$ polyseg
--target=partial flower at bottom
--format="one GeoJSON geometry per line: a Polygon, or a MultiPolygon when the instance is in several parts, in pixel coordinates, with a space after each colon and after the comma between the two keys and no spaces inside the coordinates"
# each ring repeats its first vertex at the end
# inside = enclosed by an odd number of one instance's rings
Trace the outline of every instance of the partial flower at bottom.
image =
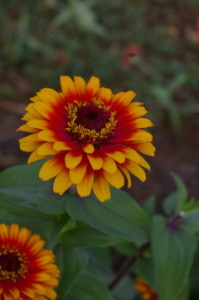
{"type": "Polygon", "coordinates": [[[54,192],[61,195],[71,187],[71,185],[75,185],[79,196],[86,197],[90,195],[92,191],[101,202],[111,198],[110,185],[118,189],[123,188],[126,179],[128,188],[132,186],[131,177],[131,173],[142,181],[146,181],[146,174],[144,169],[150,170],[150,166],[143,157],[142,154],[154,156],[155,149],[151,142],[153,136],[143,128],[154,126],[149,119],[143,117],[147,112],[141,103],[132,101],[135,96],[133,91],[122,92],[115,94],[108,88],[100,87],[100,80],[96,77],[91,77],[87,84],[82,77],[74,76],[74,80],[67,76],[61,76],[61,93],[49,88],[45,88],[38,92],[36,96],[31,99],[32,103],[26,107],[27,112],[22,119],[27,122],[18,129],[30,134],[26,137],[20,139],[20,147],[22,151],[32,152],[28,160],[29,163],[46,158],[50,158],[42,165],[39,176],[43,181],[55,178],[53,186],[54,192]]]}
{"type": "Polygon", "coordinates": [[[141,278],[137,277],[135,280],[134,285],[135,290],[136,290],[142,294],[142,299],[145,300],[159,300],[158,297],[157,293],[141,278]]]}
{"type": "Polygon", "coordinates": [[[38,234],[33,234],[26,228],[20,228],[16,223],[9,226],[0,223],[0,300],[46,300],[48,299],[55,300],[57,295],[53,288],[58,285],[59,269],[54,263],[55,259],[53,252],[49,250],[44,250],[43,247],[45,243],[38,234]]]}

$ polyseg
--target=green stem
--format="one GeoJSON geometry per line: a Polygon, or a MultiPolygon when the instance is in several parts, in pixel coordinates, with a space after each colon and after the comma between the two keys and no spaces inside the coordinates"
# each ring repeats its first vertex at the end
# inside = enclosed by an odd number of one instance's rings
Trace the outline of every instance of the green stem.
{"type": "Polygon", "coordinates": [[[109,290],[113,290],[123,278],[123,277],[127,275],[137,260],[142,256],[145,251],[149,246],[149,242],[146,243],[142,245],[142,246],[138,248],[138,251],[136,255],[130,258],[127,258],[124,263],[122,267],[113,279],[108,286],[109,290]]]}

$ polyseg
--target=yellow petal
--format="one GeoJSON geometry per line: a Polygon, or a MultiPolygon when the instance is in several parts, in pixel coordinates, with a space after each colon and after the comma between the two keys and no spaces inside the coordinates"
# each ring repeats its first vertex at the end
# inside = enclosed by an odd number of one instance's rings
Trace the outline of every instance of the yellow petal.
{"type": "Polygon", "coordinates": [[[118,189],[120,189],[124,184],[124,178],[120,171],[117,168],[117,170],[114,174],[110,174],[106,172],[104,172],[104,175],[106,179],[110,184],[118,189]]]}
{"type": "Polygon", "coordinates": [[[94,146],[91,144],[87,144],[83,146],[82,149],[85,153],[92,154],[95,150],[94,146]]]}
{"type": "Polygon", "coordinates": [[[136,145],[138,151],[139,151],[144,154],[151,156],[154,156],[155,154],[155,147],[151,144],[153,143],[147,142],[143,143],[141,143],[136,145]]]}
{"type": "Polygon", "coordinates": [[[21,119],[21,120],[25,121],[29,121],[33,119],[34,118],[36,117],[34,116],[30,113],[29,112],[25,114],[24,115],[21,119]]]}
{"type": "Polygon", "coordinates": [[[47,156],[41,156],[37,154],[37,150],[33,152],[32,152],[28,159],[28,163],[31,163],[42,159],[46,157],[47,156]]]}
{"type": "Polygon", "coordinates": [[[30,250],[33,256],[34,253],[34,255],[41,251],[41,250],[44,246],[45,245],[45,241],[40,239],[40,240],[33,244],[30,250]]]}
{"type": "Polygon", "coordinates": [[[37,283],[33,283],[32,285],[37,294],[41,295],[45,295],[46,293],[46,288],[42,285],[37,283]]]}
{"type": "Polygon", "coordinates": [[[54,181],[53,188],[53,190],[54,192],[60,194],[58,195],[62,195],[65,191],[69,189],[72,184],[72,183],[70,179],[69,173],[65,170],[65,171],[60,172],[56,177],[54,181]]]}
{"type": "Polygon", "coordinates": [[[51,142],[56,142],[56,140],[54,136],[54,133],[48,130],[44,130],[40,131],[37,135],[39,140],[51,142]]]}
{"type": "Polygon", "coordinates": [[[71,183],[77,184],[81,182],[82,181],[87,169],[86,164],[82,163],[79,164],[81,165],[79,165],[75,168],[70,170],[69,172],[71,181],[73,182],[71,183]]]}
{"type": "Polygon", "coordinates": [[[122,167],[120,167],[122,171],[126,177],[127,181],[127,187],[130,188],[131,188],[132,184],[131,176],[130,175],[127,169],[122,167]]]}
{"type": "Polygon", "coordinates": [[[94,76],[92,76],[88,82],[87,85],[86,90],[91,92],[94,95],[98,93],[100,86],[100,82],[99,78],[98,78],[94,76]]]}
{"type": "Polygon", "coordinates": [[[88,153],[87,157],[93,170],[100,170],[102,167],[103,163],[103,159],[101,157],[94,155],[96,156],[89,155],[88,153]]]}
{"type": "Polygon", "coordinates": [[[13,300],[12,296],[5,293],[2,295],[4,296],[4,300],[13,300]]]}
{"type": "Polygon", "coordinates": [[[31,234],[29,230],[26,228],[22,227],[19,232],[18,239],[18,240],[21,244],[26,243],[27,240],[31,234]]]}
{"type": "Polygon", "coordinates": [[[109,156],[119,163],[124,163],[125,161],[125,156],[122,152],[116,151],[115,152],[109,153],[106,154],[109,156]]]}
{"type": "Polygon", "coordinates": [[[138,118],[145,115],[146,113],[147,115],[147,110],[142,106],[136,106],[138,107],[134,107],[128,111],[135,117],[138,118]]]}
{"type": "Polygon", "coordinates": [[[144,104],[140,102],[133,102],[129,104],[130,106],[128,107],[133,108],[138,107],[144,104]]]}
{"type": "Polygon", "coordinates": [[[54,112],[53,111],[52,107],[48,104],[43,102],[36,102],[35,104],[34,102],[34,107],[44,118],[49,119],[50,113],[54,112]]]}
{"type": "Polygon", "coordinates": [[[104,202],[105,201],[109,199],[106,199],[102,193],[102,191],[100,189],[98,182],[94,182],[92,188],[93,191],[96,196],[99,200],[100,202],[104,202]]]}
{"type": "Polygon", "coordinates": [[[140,156],[134,149],[130,148],[127,148],[127,146],[124,150],[125,157],[133,161],[138,163],[140,160],[140,156]]]}
{"type": "Polygon", "coordinates": [[[36,133],[34,134],[32,134],[20,139],[19,141],[20,143],[33,142],[38,142],[38,134],[36,133]]]}
{"type": "Polygon", "coordinates": [[[10,227],[9,234],[10,232],[10,238],[15,239],[17,238],[19,231],[19,226],[16,224],[12,224],[10,227]]]}
{"type": "Polygon", "coordinates": [[[145,118],[139,118],[135,120],[135,126],[138,128],[145,128],[154,126],[153,124],[149,119],[145,118]]]}
{"type": "Polygon", "coordinates": [[[58,297],[57,296],[56,292],[52,289],[47,287],[46,290],[46,295],[49,299],[54,300],[58,297]]]}
{"type": "Polygon", "coordinates": [[[83,78],[78,76],[74,76],[74,83],[76,90],[78,94],[83,94],[85,93],[86,85],[86,84],[83,78]]]}
{"type": "Polygon", "coordinates": [[[88,174],[86,174],[82,181],[78,184],[77,185],[77,191],[80,197],[86,197],[90,195],[92,186],[94,181],[94,174],[92,173],[88,174]]]}
{"type": "Polygon", "coordinates": [[[35,299],[35,293],[33,289],[31,289],[25,288],[27,289],[23,289],[22,292],[22,293],[31,299],[35,299]]]}
{"type": "Polygon", "coordinates": [[[63,166],[57,163],[56,157],[53,157],[44,163],[40,170],[39,174],[39,178],[40,178],[45,181],[50,179],[56,176],[56,175],[62,171],[63,167],[63,166]]]}
{"type": "Polygon", "coordinates": [[[57,150],[56,152],[53,148],[53,143],[47,142],[44,143],[40,146],[39,146],[37,150],[37,154],[40,156],[45,156],[57,154],[57,150]]]}
{"type": "Polygon", "coordinates": [[[78,154],[72,151],[70,151],[66,154],[65,159],[65,164],[68,169],[72,169],[78,166],[81,161],[83,156],[81,155],[83,154],[78,154]]]}
{"type": "Polygon", "coordinates": [[[145,168],[149,170],[151,169],[150,166],[144,158],[140,155],[140,159],[139,164],[140,165],[145,168]]]}
{"type": "Polygon", "coordinates": [[[28,122],[27,123],[28,126],[34,128],[38,129],[45,130],[48,128],[49,122],[45,120],[37,119],[33,119],[35,120],[31,120],[28,122]]]}
{"type": "Polygon", "coordinates": [[[71,150],[71,147],[66,144],[67,143],[61,142],[55,142],[53,148],[55,149],[53,150],[60,151],[67,150],[71,150]]]}
{"type": "Polygon", "coordinates": [[[107,181],[104,177],[100,177],[98,180],[98,185],[101,192],[104,198],[105,199],[107,200],[111,198],[110,189],[109,183],[107,181]]]}
{"type": "Polygon", "coordinates": [[[77,91],[75,91],[75,87],[74,83],[70,77],[68,76],[61,76],[60,79],[61,88],[64,95],[67,96],[71,94],[73,94],[77,91]]]}
{"type": "Polygon", "coordinates": [[[40,113],[35,107],[35,103],[29,103],[31,104],[27,105],[25,109],[30,113],[31,116],[32,114],[32,118],[40,119],[42,117],[40,113]]]}
{"type": "Polygon", "coordinates": [[[138,130],[137,132],[133,133],[132,137],[129,138],[129,140],[136,141],[140,141],[147,142],[152,141],[153,137],[150,133],[144,130],[138,130]]]}
{"type": "Polygon", "coordinates": [[[30,98],[31,101],[34,102],[40,101],[41,100],[37,95],[35,96],[30,98]]]}
{"type": "Polygon", "coordinates": [[[125,103],[123,104],[128,105],[133,99],[136,95],[135,92],[131,91],[128,91],[124,93],[119,100],[120,103],[125,103]]]}
{"type": "Polygon", "coordinates": [[[127,168],[129,171],[143,182],[146,180],[146,175],[144,170],[137,164],[131,161],[130,161],[127,167],[127,168]]]}
{"type": "Polygon", "coordinates": [[[33,133],[36,132],[35,128],[32,128],[27,125],[28,124],[25,124],[21,126],[17,129],[17,131],[21,131],[33,133]]]}
{"type": "Polygon", "coordinates": [[[103,165],[102,168],[107,172],[111,174],[115,173],[117,169],[117,166],[114,160],[110,157],[106,156],[104,159],[103,165]]]}
{"type": "Polygon", "coordinates": [[[37,94],[38,96],[43,102],[51,104],[56,103],[57,101],[60,97],[59,93],[56,91],[52,89],[48,88],[44,88],[39,92],[37,94]]]}
{"type": "Polygon", "coordinates": [[[124,94],[124,92],[121,92],[117,93],[112,97],[112,101],[114,102],[118,102],[124,94]]]}
{"type": "Polygon", "coordinates": [[[52,280],[52,276],[48,275],[50,274],[43,273],[39,272],[41,273],[36,274],[35,279],[35,281],[39,282],[43,282],[50,281],[52,280]]]}
{"type": "Polygon", "coordinates": [[[110,100],[112,96],[112,92],[111,89],[106,88],[102,87],[99,92],[99,98],[100,98],[104,99],[108,101],[110,100]]]}
{"type": "Polygon", "coordinates": [[[4,224],[0,224],[0,235],[1,239],[7,239],[8,237],[9,230],[8,232],[8,226],[4,224]]]}
{"type": "Polygon", "coordinates": [[[40,142],[38,140],[38,134],[32,134],[19,140],[20,145],[20,149],[23,151],[27,152],[31,152],[37,149],[37,148],[40,144],[40,142]]]}
{"type": "Polygon", "coordinates": [[[13,287],[9,290],[10,295],[11,294],[13,298],[14,299],[18,299],[20,297],[20,293],[18,289],[13,287]]]}

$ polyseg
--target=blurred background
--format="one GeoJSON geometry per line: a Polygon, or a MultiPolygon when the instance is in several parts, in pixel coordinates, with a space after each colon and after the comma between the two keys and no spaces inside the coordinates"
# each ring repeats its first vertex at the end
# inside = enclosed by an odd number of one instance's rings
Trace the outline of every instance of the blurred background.
{"type": "Polygon", "coordinates": [[[14,0],[5,1],[0,0],[0,20],[1,24],[0,45],[0,170],[16,164],[26,163],[28,155],[19,151],[18,139],[24,135],[15,131],[22,123],[20,119],[24,113],[24,108],[29,102],[29,98],[42,88],[47,87],[59,89],[59,76],[63,74],[68,75],[79,75],[87,79],[92,75],[100,77],[103,86],[110,87],[114,92],[132,89],[137,93],[137,101],[144,102],[155,125],[151,130],[154,135],[154,143],[157,148],[157,153],[155,158],[150,159],[152,169],[145,184],[136,181],[131,193],[135,197],[142,200],[153,194],[157,194],[160,199],[174,189],[174,184],[169,173],[172,169],[186,182],[190,196],[199,197],[198,179],[199,175],[199,100],[199,0],[193,0],[124,0],[87,0],[83,1],[77,0],[66,1],[62,0],[30,0],[26,1],[14,0]]]}

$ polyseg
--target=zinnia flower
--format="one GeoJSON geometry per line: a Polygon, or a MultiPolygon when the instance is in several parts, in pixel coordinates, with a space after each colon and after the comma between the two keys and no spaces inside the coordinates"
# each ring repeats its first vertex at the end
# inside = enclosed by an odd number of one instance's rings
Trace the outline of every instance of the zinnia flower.
{"type": "Polygon", "coordinates": [[[151,121],[143,117],[147,112],[140,102],[131,102],[135,95],[134,91],[121,92],[114,95],[110,89],[101,87],[99,79],[95,77],[91,77],[87,84],[81,77],[74,77],[74,80],[67,76],[61,76],[61,93],[49,88],[44,88],[32,99],[32,103],[26,107],[27,112],[22,119],[27,122],[18,129],[30,133],[29,136],[20,139],[20,147],[22,151],[32,152],[29,158],[28,163],[33,162],[48,157],[50,158],[42,165],[39,176],[42,180],[48,180],[55,177],[53,188],[54,192],[61,195],[74,184],[77,189],[77,193],[82,197],[89,196],[92,190],[100,201],[104,201],[110,199],[110,184],[118,189],[124,186],[126,177],[128,187],[131,187],[131,173],[143,181],[147,178],[143,168],[150,169],[149,165],[139,153],[153,156],[155,149],[151,142],[153,135],[142,129],[153,125],[151,121]]]}
{"type": "Polygon", "coordinates": [[[136,278],[135,280],[134,287],[136,290],[142,294],[142,299],[145,300],[158,300],[158,296],[156,292],[150,288],[150,286],[141,278],[136,278]]]}
{"type": "Polygon", "coordinates": [[[54,263],[55,258],[53,252],[49,250],[44,250],[43,247],[45,243],[38,234],[33,234],[26,228],[20,228],[16,223],[9,226],[0,223],[0,300],[28,300],[30,299],[35,300],[56,299],[56,293],[53,288],[58,284],[58,280],[56,279],[59,275],[59,271],[57,267],[54,263]]]}

